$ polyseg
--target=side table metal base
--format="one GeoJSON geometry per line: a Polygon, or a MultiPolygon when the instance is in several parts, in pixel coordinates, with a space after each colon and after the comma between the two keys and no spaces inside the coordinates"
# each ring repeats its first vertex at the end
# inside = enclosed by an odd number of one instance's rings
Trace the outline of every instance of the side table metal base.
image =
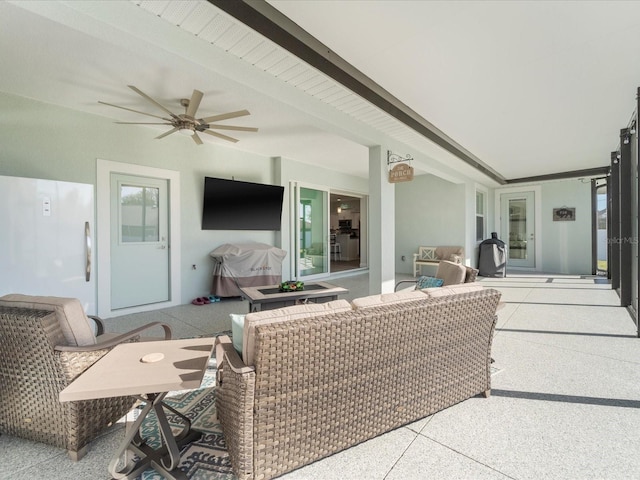
{"type": "Polygon", "coordinates": [[[168,392],[156,394],[147,394],[145,398],[141,398],[146,404],[115,453],[109,465],[109,473],[113,476],[113,480],[127,479],[132,480],[139,476],[145,469],[153,468],[169,480],[187,480],[186,474],[179,469],[180,459],[180,448],[186,444],[194,441],[201,437],[202,433],[191,429],[191,423],[188,418],[165,403],[163,401],[168,392]],[[153,409],[156,415],[162,439],[162,447],[155,449],[150,447],[140,433],[140,429],[143,421],[153,409]],[[185,424],[182,430],[176,437],[173,433],[165,412],[165,408],[180,417],[185,424]],[[138,460],[127,460],[129,454],[138,456],[138,460]],[[125,463],[122,468],[117,467],[125,463]]]}

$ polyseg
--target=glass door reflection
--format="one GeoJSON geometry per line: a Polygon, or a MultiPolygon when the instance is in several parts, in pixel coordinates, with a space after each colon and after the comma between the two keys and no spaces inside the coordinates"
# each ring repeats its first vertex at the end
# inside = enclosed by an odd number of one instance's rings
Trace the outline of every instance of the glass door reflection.
{"type": "Polygon", "coordinates": [[[297,194],[297,208],[298,212],[297,221],[298,242],[297,277],[303,279],[309,279],[327,276],[329,271],[328,191],[299,186],[296,188],[297,194]]]}

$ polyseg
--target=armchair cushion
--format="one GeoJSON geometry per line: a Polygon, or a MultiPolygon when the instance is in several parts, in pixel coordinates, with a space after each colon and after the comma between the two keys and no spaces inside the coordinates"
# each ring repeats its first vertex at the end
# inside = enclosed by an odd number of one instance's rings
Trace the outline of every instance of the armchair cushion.
{"type": "Polygon", "coordinates": [[[443,286],[464,283],[466,272],[466,268],[464,265],[445,260],[444,260],[439,263],[435,276],[443,280],[443,286]]]}
{"type": "Polygon", "coordinates": [[[18,294],[8,294],[0,298],[0,306],[14,307],[50,311],[54,311],[59,322],[64,337],[70,346],[84,346],[96,344],[96,338],[90,323],[79,300],[74,298],[53,297],[45,296],[33,296],[18,294]]]}

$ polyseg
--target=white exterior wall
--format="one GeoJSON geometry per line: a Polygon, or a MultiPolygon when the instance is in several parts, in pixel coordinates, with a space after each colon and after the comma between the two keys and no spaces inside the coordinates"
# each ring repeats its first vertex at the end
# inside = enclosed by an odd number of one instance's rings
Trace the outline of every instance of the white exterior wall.
{"type": "MultiPolygon", "coordinates": [[[[413,181],[396,184],[395,230],[396,240],[396,272],[412,273],[413,253],[417,253],[419,246],[457,245],[465,246],[469,237],[475,230],[475,216],[471,219],[467,211],[470,205],[475,206],[475,190],[462,184],[455,184],[432,175],[415,176],[413,181]],[[471,205],[465,197],[472,190],[473,199],[471,205]]],[[[435,269],[429,272],[429,267],[423,267],[424,274],[435,273],[435,269]]],[[[465,255],[469,258],[469,252],[465,251],[465,255]]]]}
{"type": "MultiPolygon", "coordinates": [[[[289,227],[288,182],[292,179],[324,184],[331,187],[367,194],[368,182],[364,178],[342,175],[320,168],[292,161],[265,157],[222,146],[209,144],[195,145],[190,138],[174,135],[170,138],[156,140],[157,130],[139,126],[114,124],[110,119],[83,113],[11,95],[0,93],[0,102],[3,106],[3,114],[15,120],[0,130],[0,175],[17,176],[74,182],[97,185],[97,159],[161,168],[180,172],[180,228],[182,236],[181,263],[178,273],[182,281],[182,303],[188,303],[194,298],[210,292],[213,263],[208,253],[224,243],[253,241],[275,245],[288,250],[289,227]],[[225,178],[260,183],[284,185],[285,189],[281,232],[263,231],[227,231],[201,230],[204,176],[225,178]],[[34,133],[33,125],[46,126],[34,133]],[[282,238],[287,239],[285,247],[281,243],[282,238]]],[[[283,277],[288,278],[289,272],[283,270],[283,277]]]]}

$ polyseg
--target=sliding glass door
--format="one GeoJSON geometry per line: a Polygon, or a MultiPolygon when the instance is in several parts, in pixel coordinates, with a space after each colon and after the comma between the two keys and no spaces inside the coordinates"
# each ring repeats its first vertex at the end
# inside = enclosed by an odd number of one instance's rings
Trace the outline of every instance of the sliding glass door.
{"type": "Polygon", "coordinates": [[[295,252],[297,252],[295,264],[296,278],[304,281],[327,276],[330,270],[329,253],[329,218],[328,214],[329,198],[329,190],[307,187],[296,183],[294,204],[297,212],[295,216],[295,252]]]}

